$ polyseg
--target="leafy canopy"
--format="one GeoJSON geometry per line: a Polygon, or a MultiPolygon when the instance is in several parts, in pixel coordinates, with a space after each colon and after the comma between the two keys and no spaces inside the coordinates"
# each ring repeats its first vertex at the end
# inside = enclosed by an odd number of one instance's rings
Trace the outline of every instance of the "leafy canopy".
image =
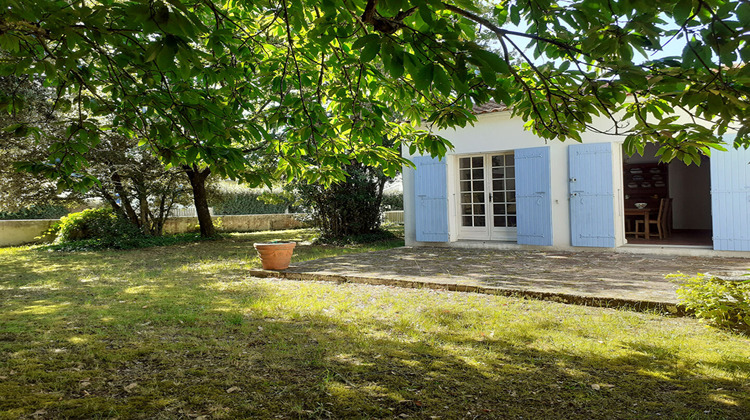
{"type": "MultiPolygon", "coordinates": [[[[443,155],[451,145],[431,131],[436,128],[460,127],[473,121],[472,105],[493,99],[508,104],[538,136],[551,139],[577,139],[586,128],[626,137],[628,151],[642,150],[646,142],[659,142],[664,159],[680,158],[688,163],[720,146],[725,133],[737,130],[735,145],[748,145],[748,40],[750,28],[750,4],[742,1],[706,0],[653,1],[647,0],[503,1],[495,5],[489,18],[470,0],[5,0],[0,15],[0,75],[31,75],[58,89],[54,106],[75,111],[44,161],[24,168],[58,177],[62,185],[87,188],[96,181],[76,171],[87,164],[85,155],[109,129],[134,137],[172,166],[211,169],[211,173],[260,185],[282,174],[324,183],[345,177],[344,167],[353,161],[382,167],[386,174],[394,174],[406,161],[400,156],[399,147],[434,155],[443,155]],[[479,27],[495,35],[499,55],[476,42],[479,27]],[[665,44],[683,43],[681,55],[653,58],[665,44]],[[98,123],[97,115],[112,115],[107,124],[98,123]]],[[[0,110],[21,113],[19,101],[0,97],[0,110]]],[[[9,127],[18,136],[42,134],[32,125],[9,127]]]]}

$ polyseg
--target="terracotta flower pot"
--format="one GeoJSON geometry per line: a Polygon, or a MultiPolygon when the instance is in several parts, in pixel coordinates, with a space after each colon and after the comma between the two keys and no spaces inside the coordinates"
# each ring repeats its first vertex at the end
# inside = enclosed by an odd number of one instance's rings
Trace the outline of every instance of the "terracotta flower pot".
{"type": "Polygon", "coordinates": [[[286,243],[256,243],[254,246],[260,257],[263,269],[270,270],[282,270],[288,268],[290,263],[293,250],[296,245],[295,241],[286,243]]]}

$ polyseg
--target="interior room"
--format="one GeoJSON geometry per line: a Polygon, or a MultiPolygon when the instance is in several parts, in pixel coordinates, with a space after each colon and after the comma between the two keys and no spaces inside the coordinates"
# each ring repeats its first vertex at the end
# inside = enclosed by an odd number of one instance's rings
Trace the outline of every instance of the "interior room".
{"type": "Polygon", "coordinates": [[[710,161],[708,157],[703,157],[700,166],[694,164],[688,165],[676,159],[667,164],[661,163],[656,155],[659,146],[648,144],[642,156],[638,154],[630,156],[623,153],[623,178],[624,210],[626,226],[626,237],[628,244],[691,246],[712,246],[712,231],[710,181],[710,161]]]}

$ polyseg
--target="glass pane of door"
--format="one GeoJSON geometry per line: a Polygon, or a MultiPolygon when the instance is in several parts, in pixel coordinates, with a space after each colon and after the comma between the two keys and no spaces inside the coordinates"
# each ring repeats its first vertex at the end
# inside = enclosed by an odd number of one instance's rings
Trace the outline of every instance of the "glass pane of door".
{"type": "Polygon", "coordinates": [[[460,204],[461,220],[461,226],[466,227],[486,227],[487,210],[485,204],[485,180],[484,159],[481,155],[477,157],[463,157],[459,159],[460,204]]]}
{"type": "Polygon", "coordinates": [[[497,228],[516,227],[515,174],[514,156],[512,152],[504,154],[491,156],[492,211],[492,221],[493,227],[497,228]]]}

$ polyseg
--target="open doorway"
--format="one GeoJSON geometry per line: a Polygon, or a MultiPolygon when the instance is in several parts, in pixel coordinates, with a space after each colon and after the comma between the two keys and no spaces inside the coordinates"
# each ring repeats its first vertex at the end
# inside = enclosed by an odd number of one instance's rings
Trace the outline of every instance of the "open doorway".
{"type": "Polygon", "coordinates": [[[695,164],[687,165],[680,161],[674,160],[668,164],[659,163],[659,158],[655,156],[659,146],[648,144],[643,155],[628,156],[623,152],[623,189],[626,223],[626,237],[628,244],[707,246],[712,246],[712,230],[710,180],[710,160],[703,156],[700,167],[695,164]]]}

